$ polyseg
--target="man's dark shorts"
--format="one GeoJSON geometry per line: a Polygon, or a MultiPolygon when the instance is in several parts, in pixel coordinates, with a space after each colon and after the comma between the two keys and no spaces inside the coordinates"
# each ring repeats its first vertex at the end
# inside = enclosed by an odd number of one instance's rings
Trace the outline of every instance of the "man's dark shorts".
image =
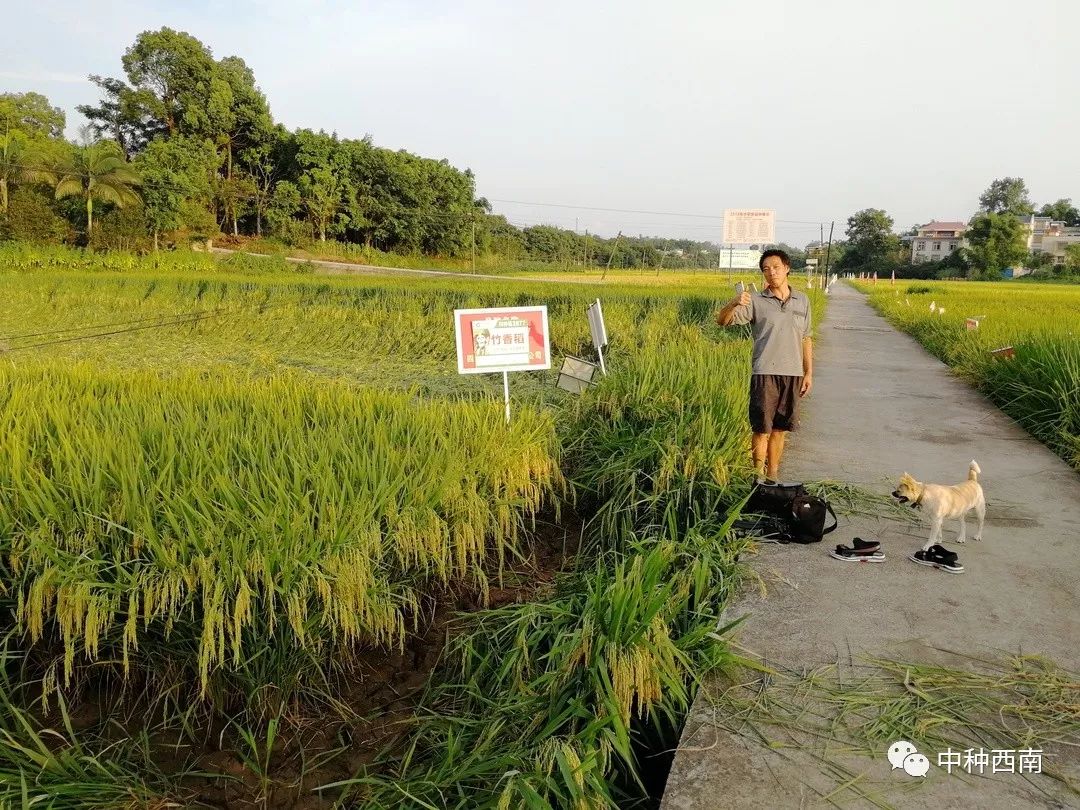
{"type": "Polygon", "coordinates": [[[799,376],[773,375],[752,375],[750,386],[749,418],[753,433],[766,434],[775,431],[794,431],[798,426],[799,391],[803,378],[799,376]]]}

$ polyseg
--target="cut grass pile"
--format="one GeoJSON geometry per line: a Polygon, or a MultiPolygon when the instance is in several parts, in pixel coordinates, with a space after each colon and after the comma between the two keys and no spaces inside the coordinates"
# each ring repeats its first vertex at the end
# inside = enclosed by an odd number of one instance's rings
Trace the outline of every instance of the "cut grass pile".
{"type": "MultiPolygon", "coordinates": [[[[755,671],[751,679],[709,693],[711,709],[706,725],[714,725],[786,756],[809,756],[833,782],[826,790],[816,789],[822,802],[844,806],[856,799],[881,808],[902,807],[895,794],[918,788],[920,780],[895,781],[881,778],[889,772],[884,753],[897,739],[911,742],[931,760],[933,778],[979,778],[978,768],[969,775],[963,768],[963,754],[970,750],[1042,750],[1041,775],[1011,776],[996,774],[996,779],[1025,778],[1047,798],[1048,806],[1064,800],[1071,805],[1080,795],[1080,679],[1036,655],[978,660],[945,650],[934,653],[944,662],[932,663],[883,658],[832,664],[807,671],[779,671],[772,665],[755,671]],[[951,750],[962,756],[951,777],[937,765],[937,753],[951,750]]],[[[696,745],[709,740],[704,728],[695,735],[696,745]]]]}

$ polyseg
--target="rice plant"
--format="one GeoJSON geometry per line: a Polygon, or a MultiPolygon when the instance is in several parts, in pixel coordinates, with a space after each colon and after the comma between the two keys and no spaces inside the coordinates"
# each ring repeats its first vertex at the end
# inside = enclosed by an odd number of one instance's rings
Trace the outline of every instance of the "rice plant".
{"type": "Polygon", "coordinates": [[[289,374],[254,381],[235,376],[180,373],[164,379],[148,373],[120,375],[83,365],[42,364],[1,370],[0,423],[7,437],[0,450],[0,530],[9,572],[7,595],[32,643],[54,634],[63,644],[68,678],[77,655],[94,661],[108,642],[125,662],[151,628],[166,634],[189,632],[198,637],[196,671],[204,692],[213,670],[242,664],[269,637],[284,637],[298,647],[329,650],[341,644],[400,644],[417,614],[417,593],[429,582],[465,581],[483,589],[488,559],[497,567],[518,538],[523,521],[561,488],[557,445],[551,416],[523,408],[507,426],[497,405],[427,402],[402,394],[327,384],[312,390],[289,374]]]}
{"type": "Polygon", "coordinates": [[[342,784],[350,800],[373,806],[489,808],[524,807],[602,808],[631,806],[641,798],[641,767],[635,743],[653,727],[677,725],[687,710],[701,678],[715,669],[748,664],[732,653],[717,622],[734,584],[738,548],[728,538],[733,512],[726,523],[704,523],[674,538],[663,533],[632,540],[626,557],[600,561],[566,580],[553,600],[492,610],[465,619],[469,629],[451,642],[442,679],[431,687],[404,755],[395,758],[383,775],[366,774],[342,784]]]}
{"type": "MultiPolygon", "coordinates": [[[[0,347],[6,350],[0,375],[0,606],[9,612],[51,710],[101,679],[120,703],[138,702],[186,745],[204,746],[212,728],[245,769],[253,802],[266,804],[281,789],[268,733],[295,740],[294,723],[357,720],[345,700],[371,649],[403,648],[439,600],[460,592],[483,596],[525,549],[537,513],[575,505],[592,524],[591,544],[552,597],[463,616],[403,745],[393,746],[375,766],[323,788],[389,804],[484,806],[613,806],[642,797],[641,746],[676,727],[702,674],[733,659],[715,624],[732,587],[736,546],[726,531],[750,471],[744,419],[749,347],[744,330],[723,331],[710,323],[711,313],[732,291],[729,278],[685,274],[654,283],[536,285],[520,281],[316,276],[307,268],[238,255],[222,262],[197,253],[139,256],[0,247],[0,347]],[[580,399],[553,388],[554,373],[514,376],[514,420],[504,423],[498,383],[455,374],[452,317],[453,308],[547,303],[555,357],[590,352],[585,308],[602,296],[609,330],[609,375],[580,399]]],[[[100,747],[122,786],[132,757],[100,747]]],[[[32,699],[20,693],[0,722],[14,722],[32,699]]],[[[332,751],[302,751],[305,760],[324,761],[349,747],[336,741],[332,751]]],[[[0,784],[0,800],[18,801],[20,786],[0,784]]],[[[144,795],[187,796],[153,784],[144,795]]],[[[150,742],[130,756],[156,756],[150,742]]]]}

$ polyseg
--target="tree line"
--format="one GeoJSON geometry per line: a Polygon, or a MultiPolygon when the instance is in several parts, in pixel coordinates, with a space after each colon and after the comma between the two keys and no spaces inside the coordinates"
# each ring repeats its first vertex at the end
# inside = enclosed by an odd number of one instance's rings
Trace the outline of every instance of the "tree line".
{"type": "Polygon", "coordinates": [[[1027,245],[1028,232],[1020,218],[1032,215],[1051,218],[1068,226],[1080,226],[1080,212],[1068,197],[1036,207],[1022,178],[1007,177],[994,180],[979,198],[979,208],[969,221],[964,235],[968,244],[945,257],[941,261],[912,264],[910,245],[903,237],[915,237],[920,226],[913,226],[902,234],[895,233],[893,218],[882,209],[867,208],[848,217],[844,242],[839,245],[841,256],[836,266],[843,270],[873,272],[915,278],[960,277],[991,280],[1001,278],[1003,269],[1022,265],[1043,274],[1062,276],[1080,275],[1080,246],[1074,245],[1066,249],[1067,259],[1064,265],[1053,265],[1050,254],[1029,252],[1027,245]]]}
{"type": "Polygon", "coordinates": [[[371,136],[355,139],[309,129],[289,130],[275,121],[251,70],[239,56],[216,59],[209,48],[190,34],[166,28],[141,33],[122,57],[124,78],[90,76],[102,94],[98,102],[77,107],[90,123],[78,145],[64,139],[65,114],[35,92],[0,95],[0,237],[73,242],[103,247],[130,247],[208,238],[220,233],[275,238],[291,245],[336,240],[385,251],[450,256],[495,252],[513,258],[625,267],[692,267],[716,262],[716,246],[705,242],[620,236],[603,239],[549,226],[520,228],[492,212],[490,203],[476,195],[474,174],[438,160],[373,145],[371,136]]]}

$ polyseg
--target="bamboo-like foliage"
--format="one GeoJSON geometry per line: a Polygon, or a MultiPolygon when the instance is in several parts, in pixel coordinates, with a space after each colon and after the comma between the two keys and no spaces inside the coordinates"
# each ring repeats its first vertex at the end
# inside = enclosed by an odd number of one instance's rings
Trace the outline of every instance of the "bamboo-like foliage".
{"type": "Polygon", "coordinates": [[[500,564],[506,549],[516,544],[520,523],[562,486],[552,418],[523,407],[508,427],[494,404],[426,402],[404,394],[326,384],[314,390],[288,374],[264,380],[182,373],[163,379],[148,373],[121,376],[84,365],[4,367],[0,403],[0,507],[5,558],[10,569],[18,620],[33,641],[56,631],[65,645],[68,674],[78,652],[93,661],[105,643],[117,645],[125,660],[151,627],[170,634],[182,623],[198,636],[198,674],[204,687],[213,668],[240,664],[262,640],[248,630],[287,635],[297,646],[318,648],[326,642],[400,644],[416,614],[418,594],[433,582],[466,581],[483,588],[485,564],[500,564]]]}

